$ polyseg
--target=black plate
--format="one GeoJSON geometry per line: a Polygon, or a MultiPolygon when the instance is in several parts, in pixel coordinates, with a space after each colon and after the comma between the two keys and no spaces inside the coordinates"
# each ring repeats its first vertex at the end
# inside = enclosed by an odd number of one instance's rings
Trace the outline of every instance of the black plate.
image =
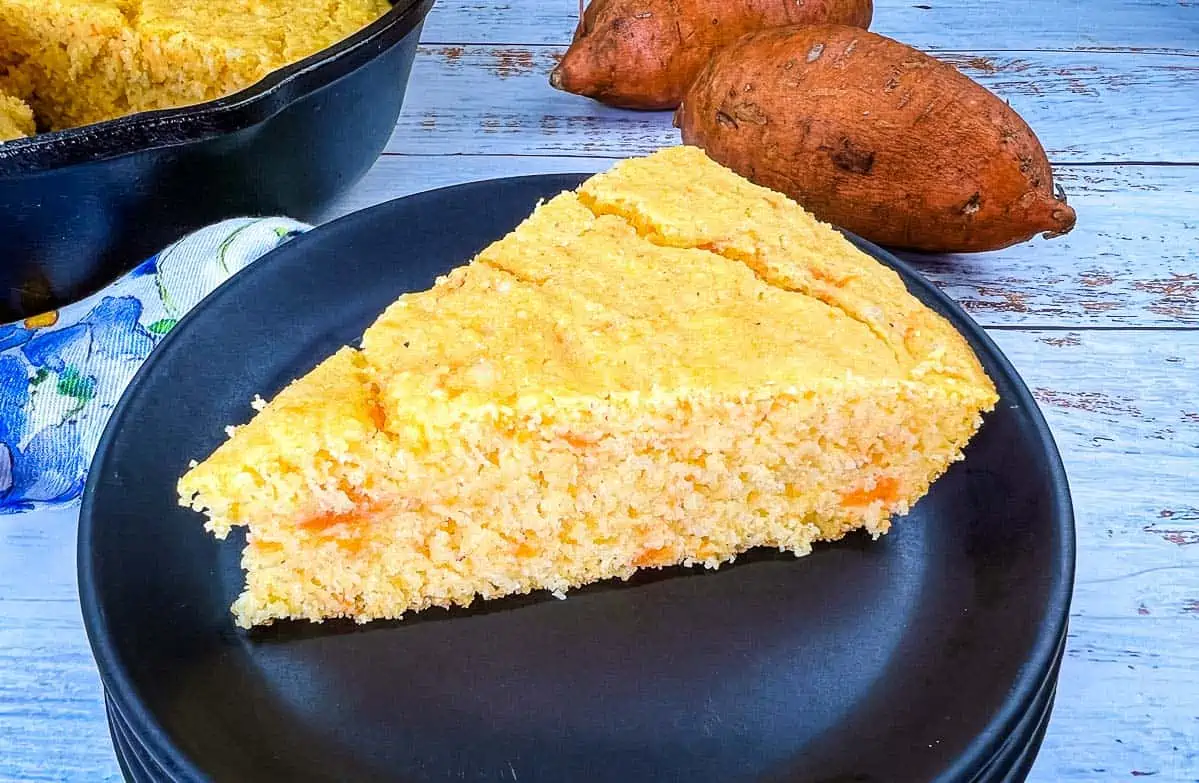
{"type": "MultiPolygon", "coordinates": [[[[1043,739],[1051,714],[1066,637],[1062,636],[1051,669],[1017,728],[1008,738],[998,753],[975,778],[971,783],[1022,783],[1027,777],[1043,739]]],[[[149,751],[131,733],[124,721],[105,696],[110,732],[122,771],[127,780],[135,782],[172,783],[178,778],[150,757],[149,751]]]]}
{"type": "Polygon", "coordinates": [[[150,357],[113,415],[94,464],[81,511],[79,565],[84,618],[105,686],[130,728],[155,757],[211,780],[420,780],[619,781],[655,779],[853,781],[969,780],[986,767],[1034,704],[1064,631],[1073,576],[1073,522],[1066,477],[1047,427],[1025,386],[988,337],[950,301],[901,262],[864,242],[861,246],[898,270],[914,294],[945,315],[969,338],[1000,391],[1002,401],[959,462],[891,533],[876,543],[856,536],[800,559],[759,551],[718,572],[672,569],[578,591],[562,602],[541,595],[490,602],[465,611],[428,611],[401,624],[285,623],[249,634],[235,630],[227,608],[242,585],[239,536],[221,545],[203,532],[200,517],[175,505],[175,482],[191,458],[204,456],[223,439],[222,426],[245,419],[253,393],[269,395],[359,333],[400,292],[422,288],[519,222],[537,200],[578,185],[580,174],[487,181],[425,193],[351,215],[294,240],[246,270],[201,303],[150,357]]]}
{"type": "Polygon", "coordinates": [[[1055,699],[1061,662],[1065,652],[1067,637],[1063,632],[1048,674],[1044,679],[1036,695],[1017,726],[988,765],[977,774],[973,783],[1021,783],[1026,779],[1042,743],[1050,718],[1055,699]]]}
{"type": "MultiPolygon", "coordinates": [[[[1009,736],[998,753],[970,783],[1022,783],[1028,775],[1044,737],[1052,709],[1066,637],[1062,636],[1050,671],[1015,731],[1009,736]]],[[[133,736],[125,723],[105,696],[110,730],[121,768],[127,780],[133,783],[174,783],[177,777],[161,767],[157,760],[151,758],[148,750],[133,736]]]]}
{"type": "MultiPolygon", "coordinates": [[[[1043,739],[1053,706],[1061,660],[1064,655],[1066,636],[1062,635],[1051,668],[1018,726],[1009,736],[999,751],[971,783],[1022,783],[1027,777],[1043,739]]],[[[163,767],[131,732],[106,695],[106,709],[115,751],[126,779],[133,782],[173,783],[178,776],[163,767]]]]}
{"type": "Polygon", "coordinates": [[[224,218],[246,215],[282,214],[302,220],[311,219],[370,168],[392,134],[403,100],[422,24],[434,0],[392,0],[393,8],[370,25],[325,50],[276,71],[254,85],[224,98],[190,106],[142,113],[0,144],[0,289],[0,322],[55,307],[91,292],[188,231],[224,218]]]}
{"type": "Polygon", "coordinates": [[[122,777],[131,783],[168,783],[172,780],[162,772],[160,768],[146,761],[145,752],[130,735],[126,726],[116,715],[110,705],[106,705],[109,732],[122,777]]]}
{"type": "Polygon", "coordinates": [[[1056,691],[1056,687],[1041,712],[1030,740],[1024,745],[1019,753],[1012,756],[1010,767],[1002,777],[996,777],[988,778],[987,783],[1024,783],[1032,769],[1048,728],[1056,691]]]}
{"type": "Polygon", "coordinates": [[[110,695],[105,692],[104,698],[110,733],[116,752],[123,761],[123,766],[128,767],[126,774],[140,780],[150,780],[156,783],[173,783],[187,779],[188,775],[170,762],[154,757],[120,714],[113,703],[110,695]]]}

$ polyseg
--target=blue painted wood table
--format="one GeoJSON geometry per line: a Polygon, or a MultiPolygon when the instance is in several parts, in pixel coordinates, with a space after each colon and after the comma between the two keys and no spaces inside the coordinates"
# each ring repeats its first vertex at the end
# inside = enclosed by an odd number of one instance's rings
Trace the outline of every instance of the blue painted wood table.
{"type": "MultiPolygon", "coordinates": [[[[1034,389],[1064,454],[1075,499],[1079,538],[1077,586],[1056,711],[1031,781],[1199,781],[1199,1],[1164,0],[876,0],[875,28],[952,62],[1009,101],[1038,132],[1078,213],[1078,229],[1062,239],[1032,242],[1000,252],[912,260],[988,329],[1034,389]]],[[[577,10],[576,0],[441,0],[427,22],[404,113],[385,154],[363,181],[329,213],[330,218],[395,196],[462,181],[523,173],[598,170],[617,158],[678,142],[668,114],[620,112],[550,89],[545,76],[571,36],[577,10]]],[[[119,780],[104,721],[99,684],[81,624],[74,577],[75,509],[0,517],[0,780],[119,780]]]]}

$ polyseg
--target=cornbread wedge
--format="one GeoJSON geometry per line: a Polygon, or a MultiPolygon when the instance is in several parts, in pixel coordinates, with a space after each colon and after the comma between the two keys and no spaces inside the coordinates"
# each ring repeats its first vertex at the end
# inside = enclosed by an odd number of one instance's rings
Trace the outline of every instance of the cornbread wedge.
{"type": "Polygon", "coordinates": [[[180,502],[208,515],[207,528],[223,539],[233,525],[247,525],[246,587],[232,609],[244,628],[283,618],[397,618],[411,611],[542,589],[558,592],[647,567],[701,563],[712,568],[760,545],[806,554],[815,541],[839,539],[854,528],[884,534],[892,515],[905,513],[960,453],[998,396],[963,337],[908,293],[899,278],[783,196],[749,183],[688,146],[628,160],[541,205],[519,227],[425,291],[402,295],[365,333],[360,350],[345,348],[284,390],[179,482],[180,502]]]}

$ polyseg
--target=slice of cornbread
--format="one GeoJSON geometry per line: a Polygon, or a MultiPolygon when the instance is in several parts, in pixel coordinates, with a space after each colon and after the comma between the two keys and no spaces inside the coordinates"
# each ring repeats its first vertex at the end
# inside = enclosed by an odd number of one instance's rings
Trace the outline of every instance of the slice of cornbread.
{"type": "Polygon", "coordinates": [[[284,618],[397,618],[410,611],[541,589],[556,591],[657,566],[700,563],[713,568],[752,547],[769,546],[805,555],[814,541],[838,539],[856,527],[881,535],[959,455],[997,395],[962,336],[906,292],[899,278],[784,197],[752,185],[691,148],[679,147],[625,162],[542,205],[515,230],[423,292],[402,295],[364,334],[361,350],[345,349],[290,386],[178,483],[182,503],[209,515],[208,528],[221,538],[235,525],[248,525],[245,590],[232,609],[244,627],[284,618]]]}
{"type": "Polygon", "coordinates": [[[389,0],[0,0],[0,40],[7,52],[0,56],[0,86],[28,100],[46,128],[56,130],[100,121],[131,113],[197,103],[227,95],[262,79],[267,74],[341,40],[389,10],[389,0]]]}
{"type": "Polygon", "coordinates": [[[16,97],[0,92],[0,142],[30,136],[36,132],[32,109],[28,104],[16,97]]]}

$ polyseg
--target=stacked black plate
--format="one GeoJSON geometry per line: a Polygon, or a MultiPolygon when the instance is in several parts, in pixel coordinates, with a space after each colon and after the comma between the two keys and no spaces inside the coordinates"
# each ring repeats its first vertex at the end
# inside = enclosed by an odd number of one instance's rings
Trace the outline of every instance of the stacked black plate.
{"type": "Polygon", "coordinates": [[[222,439],[224,424],[245,420],[253,394],[268,395],[356,336],[400,292],[421,289],[517,224],[539,199],[578,185],[581,174],[497,180],[419,194],[353,215],[299,237],[236,276],[182,321],[150,358],[115,411],[94,464],[81,515],[79,564],[83,614],[108,697],[113,741],[127,777],[135,781],[511,780],[516,781],[1023,781],[1048,724],[1064,644],[1075,557],[1072,514],[1064,469],[1045,423],[1022,381],[984,332],[943,295],[897,259],[864,242],[859,246],[899,272],[914,295],[946,316],[969,339],[1002,396],[960,462],[878,542],[855,536],[800,559],[757,550],[716,572],[677,568],[643,573],[626,583],[592,585],[560,601],[543,594],[483,603],[468,610],[430,610],[398,623],[286,623],[245,633],[233,626],[228,607],[241,588],[240,537],[218,543],[203,531],[200,517],[176,505],[175,482],[191,459],[206,456],[222,439]]]}

